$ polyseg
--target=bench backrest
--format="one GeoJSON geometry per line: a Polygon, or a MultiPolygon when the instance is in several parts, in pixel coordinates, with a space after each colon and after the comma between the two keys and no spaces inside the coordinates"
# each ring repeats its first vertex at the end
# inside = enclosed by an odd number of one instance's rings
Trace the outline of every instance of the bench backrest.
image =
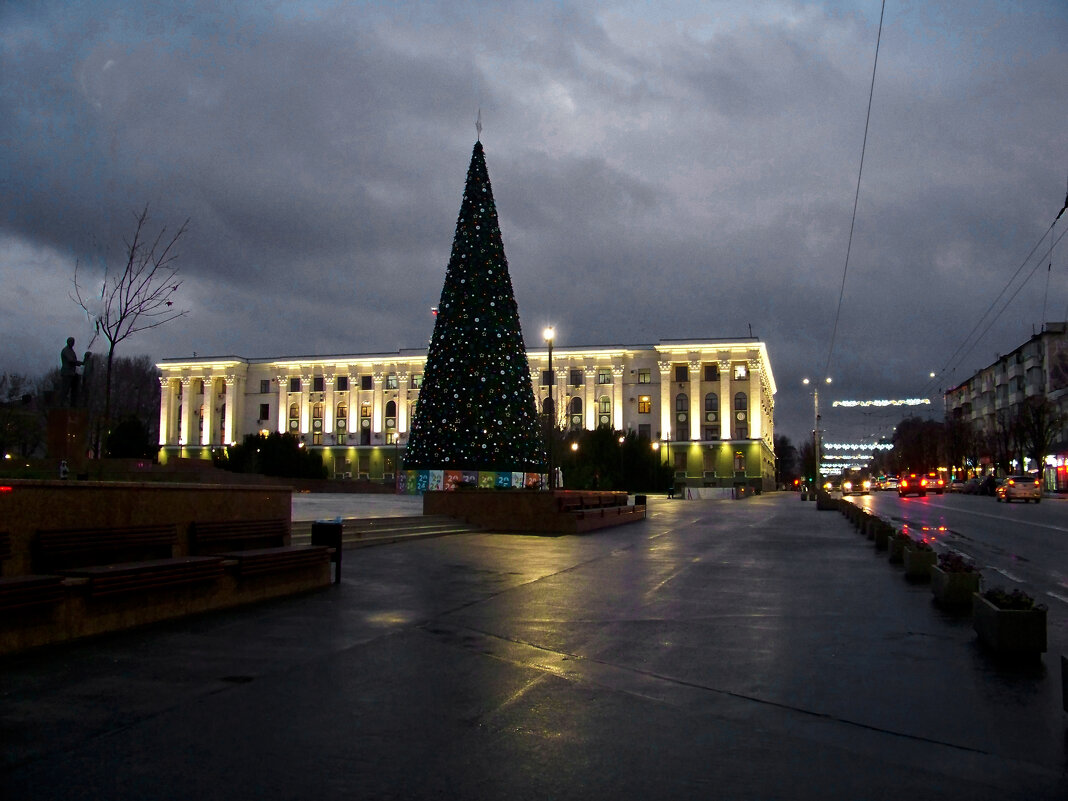
{"type": "Polygon", "coordinates": [[[11,547],[11,540],[9,532],[0,532],[0,561],[10,558],[12,554],[11,547]]]}
{"type": "Polygon", "coordinates": [[[174,544],[178,541],[176,524],[154,524],[150,525],[95,528],[39,530],[34,543],[33,562],[35,572],[61,571],[68,569],[172,557],[174,544]]]}
{"type": "Polygon", "coordinates": [[[284,518],[261,520],[207,521],[196,521],[191,525],[190,534],[191,548],[195,554],[208,555],[230,551],[280,547],[288,544],[290,532],[290,521],[284,518]]]}

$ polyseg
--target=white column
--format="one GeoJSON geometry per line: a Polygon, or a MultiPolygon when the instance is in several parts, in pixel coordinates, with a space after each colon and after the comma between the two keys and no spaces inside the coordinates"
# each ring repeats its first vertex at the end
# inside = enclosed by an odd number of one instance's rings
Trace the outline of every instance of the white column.
{"type": "Polygon", "coordinates": [[[612,366],[613,384],[612,391],[613,407],[612,411],[613,429],[620,432],[623,428],[623,384],[624,368],[622,364],[612,366]]]}
{"type": "Polygon", "coordinates": [[[215,375],[210,375],[204,378],[203,410],[204,420],[202,428],[202,445],[211,445],[216,438],[215,434],[218,428],[217,411],[216,407],[221,401],[217,396],[215,375]]]}
{"type": "Polygon", "coordinates": [[[238,382],[236,376],[230,375],[225,378],[226,394],[226,409],[223,430],[223,444],[227,445],[232,442],[236,441],[235,421],[239,412],[238,382]]]}
{"type": "Polygon", "coordinates": [[[596,366],[583,366],[583,401],[584,425],[587,430],[594,430],[597,426],[598,417],[597,398],[597,377],[598,371],[596,366]]]}
{"type": "Polygon", "coordinates": [[[405,433],[408,431],[408,421],[407,417],[409,385],[410,377],[409,372],[405,371],[397,374],[398,383],[397,402],[397,426],[396,430],[398,434],[405,433]]]}
{"type": "MultiPolygon", "coordinates": [[[[372,407],[372,433],[382,435],[384,424],[384,396],[383,392],[384,378],[383,374],[379,371],[374,373],[373,380],[374,385],[372,407]]],[[[374,439],[372,436],[372,444],[374,444],[374,439]]]]}
{"type": "Polygon", "coordinates": [[[568,368],[564,367],[554,366],[554,384],[552,388],[552,392],[554,400],[554,411],[556,416],[555,425],[559,426],[564,420],[564,427],[567,428],[568,412],[564,398],[566,386],[566,381],[568,377],[568,368]]]}
{"type": "Polygon", "coordinates": [[[734,422],[733,415],[733,395],[731,389],[731,366],[729,360],[724,360],[719,363],[720,380],[719,387],[720,417],[721,439],[726,440],[733,439],[734,422]]]}
{"type": "Polygon", "coordinates": [[[191,377],[184,377],[180,379],[182,391],[181,417],[180,421],[179,440],[180,444],[187,446],[193,444],[190,440],[193,414],[195,401],[193,397],[192,389],[193,381],[191,377]]]}
{"type": "Polygon", "coordinates": [[[289,379],[288,375],[278,374],[276,378],[278,385],[278,390],[277,431],[281,433],[287,431],[288,407],[288,387],[289,379]]]}
{"type": "MultiPolygon", "coordinates": [[[[335,377],[333,373],[326,373],[324,377],[324,411],[323,430],[324,434],[329,434],[334,432],[335,420],[335,377]]],[[[323,442],[326,443],[325,437],[323,442]]]]}
{"type": "Polygon", "coordinates": [[[159,431],[159,445],[165,445],[169,444],[168,437],[171,420],[171,396],[172,394],[170,378],[163,376],[159,376],[159,382],[161,391],[160,402],[159,431]]]}
{"type": "Polygon", "coordinates": [[[763,424],[760,362],[756,360],[748,360],[748,396],[749,434],[752,439],[763,439],[763,424]]]}
{"type": "Polygon", "coordinates": [[[672,424],[673,405],[671,401],[671,362],[658,361],[660,381],[661,430],[660,439],[665,440],[671,440],[672,424]]]}
{"type": "Polygon", "coordinates": [[[311,375],[306,373],[301,375],[300,380],[301,389],[299,406],[300,418],[300,432],[302,436],[311,430],[310,421],[310,396],[312,381],[311,375]]]}
{"type": "Polygon", "coordinates": [[[689,409],[690,441],[698,441],[702,439],[701,432],[701,426],[702,418],[701,414],[702,406],[701,385],[700,380],[701,362],[692,359],[688,364],[689,392],[690,404],[689,409]]]}

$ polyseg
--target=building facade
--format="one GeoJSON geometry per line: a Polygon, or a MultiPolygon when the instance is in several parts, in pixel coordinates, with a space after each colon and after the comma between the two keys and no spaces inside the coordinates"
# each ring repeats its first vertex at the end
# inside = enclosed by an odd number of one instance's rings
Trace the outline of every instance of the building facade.
{"type": "MultiPolygon", "coordinates": [[[[528,365],[539,410],[557,409],[557,426],[570,430],[608,426],[617,431],[637,433],[664,448],[664,459],[674,465],[676,478],[692,487],[745,485],[766,490],[774,489],[774,397],[776,388],[765,343],[751,338],[719,340],[662,340],[655,345],[578,348],[554,347],[551,370],[546,349],[527,351],[528,365]]],[[[157,364],[161,374],[160,438],[161,460],[174,456],[205,457],[253,432],[288,432],[300,437],[306,447],[320,449],[329,471],[338,478],[391,479],[400,462],[418,397],[426,358],[425,349],[387,353],[277,359],[215,358],[169,359],[157,364]]]]}
{"type": "Polygon", "coordinates": [[[1068,323],[1046,323],[1041,333],[1035,335],[1011,352],[978,371],[963,383],[949,390],[945,396],[946,418],[969,421],[976,432],[989,438],[1001,427],[1013,419],[1024,402],[1034,398],[1047,400],[1060,417],[1060,431],[1044,465],[1019,465],[1020,470],[1043,471],[1048,489],[1068,489],[1065,472],[1068,455],[1068,323]]]}

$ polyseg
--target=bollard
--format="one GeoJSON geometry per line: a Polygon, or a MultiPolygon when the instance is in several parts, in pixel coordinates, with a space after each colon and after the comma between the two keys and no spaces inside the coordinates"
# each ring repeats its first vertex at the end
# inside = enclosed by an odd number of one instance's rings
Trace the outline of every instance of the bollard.
{"type": "Polygon", "coordinates": [[[335,574],[334,583],[337,584],[341,582],[342,542],[343,525],[340,518],[334,521],[314,521],[311,530],[311,544],[317,546],[325,546],[335,549],[331,559],[335,565],[335,574]]]}

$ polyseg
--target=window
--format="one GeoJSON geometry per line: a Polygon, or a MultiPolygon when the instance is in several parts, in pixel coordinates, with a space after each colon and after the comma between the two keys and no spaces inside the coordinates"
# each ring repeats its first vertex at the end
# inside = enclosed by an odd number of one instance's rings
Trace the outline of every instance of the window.
{"type": "Polygon", "coordinates": [[[370,418],[372,411],[372,407],[370,402],[362,402],[360,409],[360,416],[363,418],[370,418]]]}
{"type": "Polygon", "coordinates": [[[734,469],[736,473],[744,473],[746,468],[746,463],[745,454],[741,451],[735,451],[734,456],[734,469]]]}
{"type": "Polygon", "coordinates": [[[733,376],[735,380],[745,380],[748,376],[748,368],[747,364],[743,362],[739,362],[734,365],[733,372],[733,376]]]}
{"type": "Polygon", "coordinates": [[[422,387],[423,381],[423,374],[413,374],[411,381],[411,387],[414,389],[418,389],[422,387]]]}
{"type": "Polygon", "coordinates": [[[705,426],[704,431],[704,439],[707,441],[712,441],[720,439],[720,425],[712,425],[710,426],[705,426]]]}
{"type": "Polygon", "coordinates": [[[387,429],[396,429],[396,416],[397,404],[395,400],[389,400],[385,406],[385,424],[387,429]]]}
{"type": "Polygon", "coordinates": [[[361,390],[373,390],[373,377],[370,375],[360,375],[361,386],[361,390]]]}
{"type": "Polygon", "coordinates": [[[289,392],[294,393],[299,393],[301,390],[301,385],[300,378],[289,378],[289,392]]]}
{"type": "Polygon", "coordinates": [[[688,381],[688,368],[686,364],[676,364],[673,369],[674,369],[675,382],[684,382],[688,381]]]}
{"type": "Polygon", "coordinates": [[[577,397],[573,397],[570,402],[568,407],[570,419],[570,427],[574,430],[582,429],[583,419],[582,415],[583,407],[583,403],[581,398],[577,397]]]}
{"type": "Polygon", "coordinates": [[[349,380],[348,376],[341,376],[337,378],[337,390],[343,392],[347,392],[349,389],[349,380]]]}
{"type": "Polygon", "coordinates": [[[734,438],[739,440],[748,438],[748,423],[741,421],[736,421],[735,425],[734,438]]]}
{"type": "Polygon", "coordinates": [[[638,435],[639,439],[651,440],[651,424],[638,424],[638,435]]]}
{"type": "Polygon", "coordinates": [[[571,386],[581,386],[583,383],[583,371],[580,369],[571,369],[569,382],[571,386]]]}
{"type": "MultiPolygon", "coordinates": [[[[319,435],[320,437],[323,430],[323,425],[324,405],[321,403],[315,403],[312,408],[312,427],[313,433],[319,435]]],[[[321,444],[321,441],[317,443],[313,442],[313,444],[321,444]]]]}
{"type": "Polygon", "coordinates": [[[639,396],[638,401],[638,414],[651,414],[651,396],[639,396]]]}
{"type": "Polygon", "coordinates": [[[288,423],[288,428],[291,433],[297,433],[299,430],[299,409],[298,404],[294,403],[289,406],[288,423]]]}
{"type": "Polygon", "coordinates": [[[344,402],[337,404],[336,411],[336,430],[339,435],[344,435],[347,430],[347,406],[344,402]]]}
{"type": "Polygon", "coordinates": [[[705,381],[719,381],[719,369],[718,364],[705,364],[703,369],[705,381]]]}
{"type": "Polygon", "coordinates": [[[598,368],[597,375],[597,381],[599,385],[607,385],[612,383],[612,373],[611,368],[598,368]]]}
{"type": "Polygon", "coordinates": [[[542,414],[551,417],[553,414],[553,400],[551,396],[550,396],[543,399],[542,406],[542,414]]]}
{"type": "Polygon", "coordinates": [[[602,414],[607,414],[611,413],[611,399],[607,396],[601,396],[599,400],[599,412],[602,414]]]}
{"type": "Polygon", "coordinates": [[[553,371],[547,370],[543,370],[541,373],[541,386],[553,386],[555,382],[554,383],[554,378],[553,371]]]}
{"type": "Polygon", "coordinates": [[[677,473],[685,473],[687,466],[687,455],[684,450],[682,453],[677,450],[673,453],[674,466],[677,473]]]}
{"type": "Polygon", "coordinates": [[[325,392],[325,381],[323,376],[313,376],[313,384],[312,391],[317,392],[325,392]]]}
{"type": "Polygon", "coordinates": [[[269,419],[270,415],[270,404],[266,403],[261,403],[259,406],[258,420],[265,421],[269,419]]]}
{"type": "Polygon", "coordinates": [[[260,379],[260,394],[270,394],[270,379],[260,379]]]}
{"type": "Polygon", "coordinates": [[[637,377],[637,383],[642,384],[647,384],[651,383],[651,368],[642,368],[638,370],[637,377]]]}
{"type": "Polygon", "coordinates": [[[688,395],[681,393],[675,397],[675,408],[677,412],[682,412],[687,411],[689,407],[688,402],[688,395]]]}
{"type": "Polygon", "coordinates": [[[390,390],[398,390],[398,378],[395,373],[391,373],[386,376],[385,389],[390,390]]]}
{"type": "Polygon", "coordinates": [[[716,466],[716,452],[711,449],[705,449],[702,454],[703,462],[703,470],[707,473],[712,473],[714,474],[716,466]]]}
{"type": "Polygon", "coordinates": [[[739,392],[735,394],[734,403],[734,407],[736,411],[747,411],[748,406],[747,403],[747,395],[743,392],[739,392]]]}

